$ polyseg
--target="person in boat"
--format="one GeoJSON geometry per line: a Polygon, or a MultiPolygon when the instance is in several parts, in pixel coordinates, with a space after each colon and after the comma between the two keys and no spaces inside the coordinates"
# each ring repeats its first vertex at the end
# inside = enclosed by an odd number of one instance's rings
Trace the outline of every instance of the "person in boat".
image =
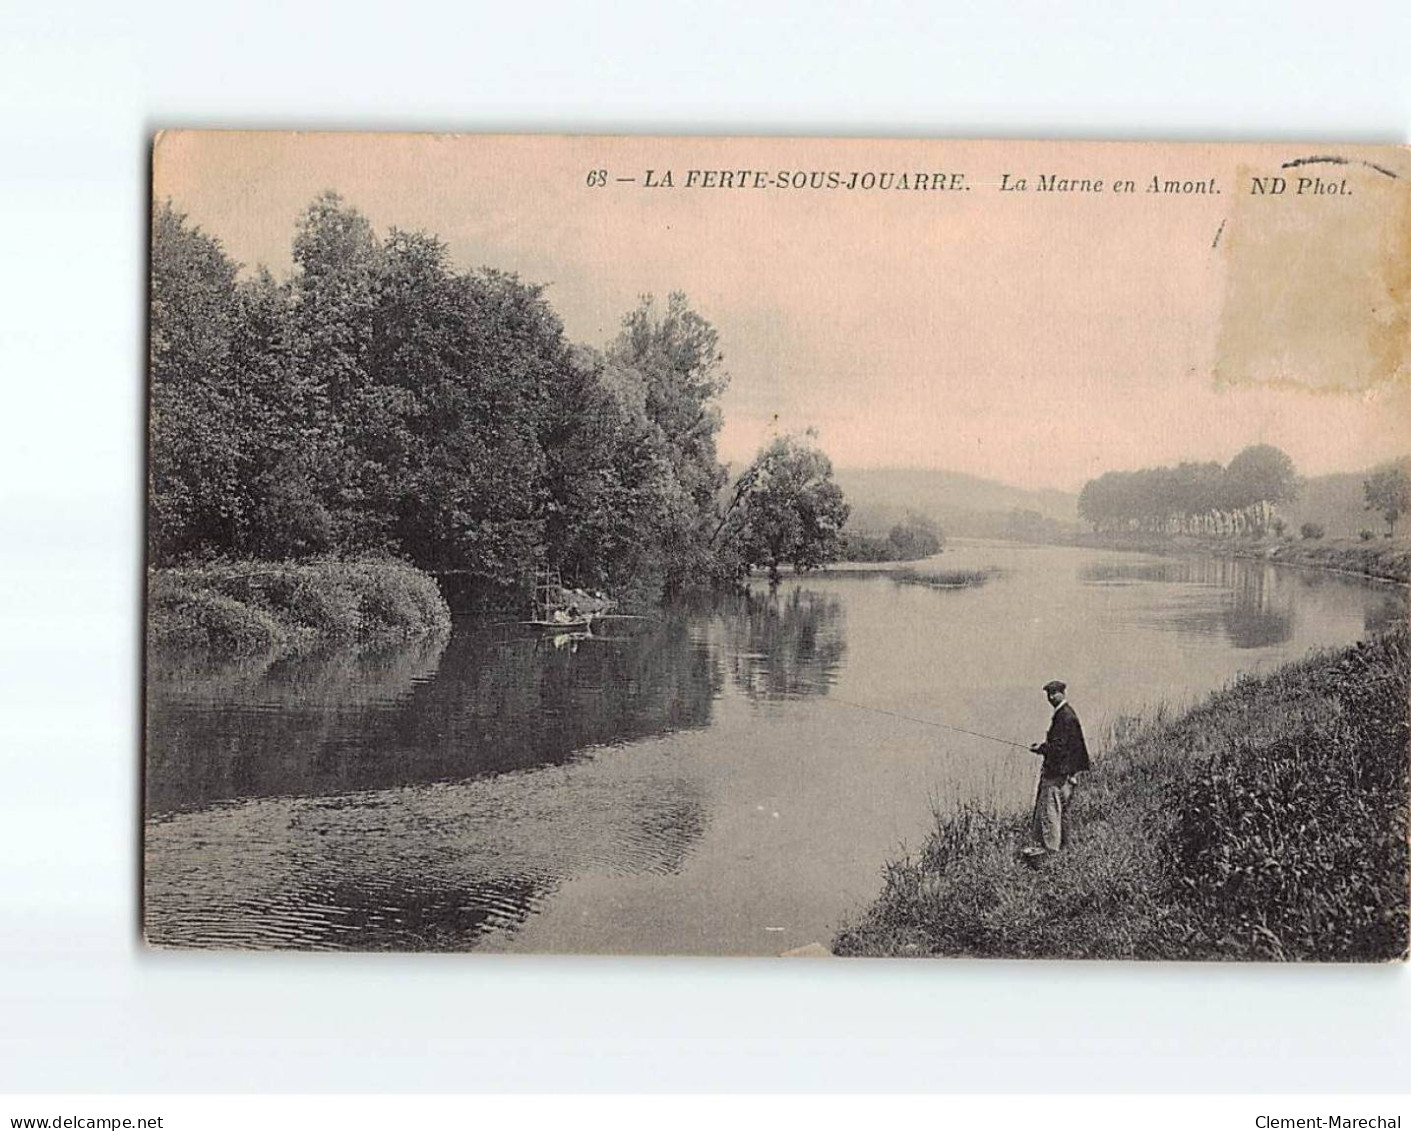
{"type": "Polygon", "coordinates": [[[561,607],[554,609],[550,614],[549,619],[553,624],[562,625],[578,624],[583,618],[577,603],[570,603],[567,608],[561,607]]]}
{"type": "Polygon", "coordinates": [[[1038,846],[1025,852],[1033,857],[1060,851],[1067,837],[1070,818],[1068,813],[1077,774],[1090,769],[1089,756],[1080,722],[1066,695],[1066,684],[1060,680],[1052,680],[1044,685],[1043,689],[1054,712],[1044,742],[1031,745],[1030,749],[1043,758],[1034,811],[1034,831],[1038,846]]]}

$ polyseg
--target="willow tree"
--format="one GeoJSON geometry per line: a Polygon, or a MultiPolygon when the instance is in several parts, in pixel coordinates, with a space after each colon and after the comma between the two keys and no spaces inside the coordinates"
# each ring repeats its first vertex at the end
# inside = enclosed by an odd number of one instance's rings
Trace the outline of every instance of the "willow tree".
{"type": "Polygon", "coordinates": [[[734,493],[735,508],[725,517],[730,541],[736,549],[742,569],[766,567],[772,583],[780,581],[780,567],[786,563],[803,572],[835,559],[841,550],[843,526],[850,511],[840,487],[834,482],[831,462],[808,434],[780,436],[762,451],[741,476],[734,493]]]}

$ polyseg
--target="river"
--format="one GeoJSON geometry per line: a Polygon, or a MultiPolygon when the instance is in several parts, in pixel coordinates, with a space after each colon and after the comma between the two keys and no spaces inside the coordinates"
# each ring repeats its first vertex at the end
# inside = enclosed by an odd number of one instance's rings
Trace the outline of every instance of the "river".
{"type": "Polygon", "coordinates": [[[144,910],[147,937],[157,945],[622,953],[772,954],[820,941],[878,893],[883,862],[924,837],[933,809],[969,799],[1020,810],[1030,805],[1038,760],[1018,747],[1041,738],[1050,713],[1040,685],[1063,678],[1099,761],[1111,721],[1127,712],[1187,704],[1243,672],[1267,669],[1319,647],[1347,643],[1405,613],[1404,589],[1256,562],[991,543],[958,543],[926,567],[998,569],[983,587],[939,591],[861,568],[786,578],[775,594],[760,583],[747,595],[681,605],[653,619],[611,621],[597,638],[549,640],[485,618],[459,617],[449,641],[392,650],[198,667],[154,657],[149,661],[144,910]]]}

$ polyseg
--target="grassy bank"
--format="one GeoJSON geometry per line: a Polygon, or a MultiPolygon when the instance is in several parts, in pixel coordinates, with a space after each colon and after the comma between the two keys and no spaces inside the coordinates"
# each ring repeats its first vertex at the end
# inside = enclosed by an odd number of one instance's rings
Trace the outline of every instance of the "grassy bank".
{"type": "Polygon", "coordinates": [[[1028,816],[967,808],[941,815],[919,854],[886,865],[882,896],[834,941],[837,954],[1166,959],[1377,960],[1404,956],[1408,931],[1407,856],[1408,646],[1405,626],[1382,637],[1239,681],[1174,720],[1161,713],[1119,724],[1075,795],[1072,845],[1037,872],[1020,864],[1017,852],[1029,841],[1028,816]]]}
{"type": "Polygon", "coordinates": [[[413,566],[387,557],[345,561],[328,559],[298,562],[231,561],[197,567],[154,569],[148,575],[148,638],[151,648],[165,650],[194,650],[220,656],[248,656],[318,647],[330,643],[380,644],[444,634],[450,627],[450,612],[434,580],[413,566]]]}
{"type": "Polygon", "coordinates": [[[1282,542],[1266,555],[1270,561],[1310,568],[1327,569],[1387,580],[1411,582],[1411,547],[1405,539],[1387,540],[1379,538],[1369,541],[1343,539],[1282,542]]]}
{"type": "Polygon", "coordinates": [[[1185,535],[1121,534],[1088,534],[1075,537],[1074,544],[1099,548],[1135,550],[1160,554],[1197,552],[1220,556],[1260,560],[1298,567],[1342,572],[1376,579],[1411,582],[1411,542],[1404,538],[1384,539],[1379,536],[1367,541],[1352,538],[1304,539],[1241,537],[1220,538],[1185,535]]]}

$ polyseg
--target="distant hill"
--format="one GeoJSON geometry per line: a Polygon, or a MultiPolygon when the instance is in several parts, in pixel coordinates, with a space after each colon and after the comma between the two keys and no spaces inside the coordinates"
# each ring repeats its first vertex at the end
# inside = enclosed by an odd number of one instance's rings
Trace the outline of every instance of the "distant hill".
{"type": "Polygon", "coordinates": [[[868,533],[883,533],[912,510],[938,521],[947,535],[974,536],[997,534],[1015,510],[1034,512],[1046,520],[1077,528],[1077,495],[1052,489],[1030,490],[979,477],[943,470],[903,468],[860,469],[837,469],[834,476],[852,507],[848,528],[868,533]]]}
{"type": "Polygon", "coordinates": [[[1381,515],[1364,509],[1363,482],[1372,473],[1370,469],[1364,472],[1331,474],[1305,480],[1296,501],[1279,507],[1278,512],[1286,523],[1288,532],[1296,536],[1303,522],[1322,523],[1328,537],[1356,536],[1361,529],[1370,529],[1380,534],[1386,529],[1381,515]]]}

